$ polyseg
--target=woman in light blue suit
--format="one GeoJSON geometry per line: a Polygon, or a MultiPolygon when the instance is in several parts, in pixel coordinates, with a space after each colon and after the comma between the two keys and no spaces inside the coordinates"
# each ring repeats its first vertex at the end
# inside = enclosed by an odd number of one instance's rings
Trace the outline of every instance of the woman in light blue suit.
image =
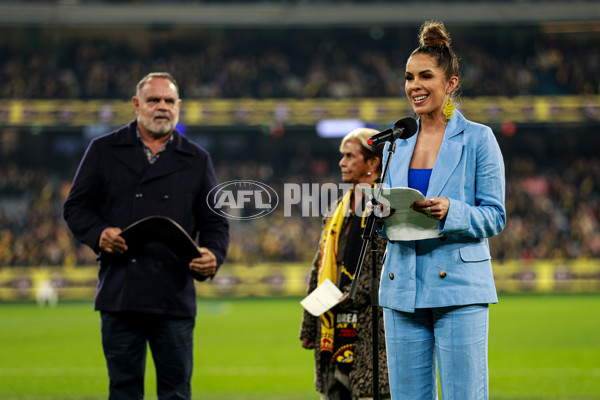
{"type": "Polygon", "coordinates": [[[381,278],[380,303],[384,311],[390,382],[393,399],[402,400],[437,399],[436,366],[439,371],[443,400],[488,400],[488,364],[487,360],[489,319],[488,304],[497,302],[487,238],[500,234],[506,223],[504,166],[501,151],[490,128],[467,120],[452,105],[451,100],[459,82],[458,60],[450,46],[450,40],[443,23],[427,22],[421,28],[420,45],[407,60],[405,92],[419,119],[419,128],[416,135],[406,140],[398,138],[385,183],[391,187],[408,186],[420,190],[428,199],[412,204],[413,211],[423,213],[439,221],[439,238],[414,241],[393,241],[388,244],[381,278]]]}

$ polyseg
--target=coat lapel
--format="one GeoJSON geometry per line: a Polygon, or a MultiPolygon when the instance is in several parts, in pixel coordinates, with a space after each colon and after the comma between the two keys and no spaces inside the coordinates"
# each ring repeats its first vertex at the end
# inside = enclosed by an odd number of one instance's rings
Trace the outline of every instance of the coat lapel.
{"type": "Polygon", "coordinates": [[[463,150],[462,133],[466,127],[466,122],[463,116],[456,110],[453,118],[450,119],[446,127],[443,140],[432,172],[426,197],[439,196],[451,176],[458,165],[462,156],[463,150]]]}
{"type": "Polygon", "coordinates": [[[186,154],[193,154],[185,144],[178,132],[173,132],[174,140],[161,155],[156,162],[156,165],[149,165],[144,153],[136,136],[136,119],[116,135],[111,147],[112,155],[121,163],[131,170],[134,174],[140,178],[140,183],[166,176],[188,165],[188,162],[180,157],[171,157],[172,152],[178,152],[186,154]],[[160,168],[151,168],[160,164],[160,168]]]}
{"type": "Polygon", "coordinates": [[[118,132],[111,144],[111,148],[112,156],[116,158],[121,163],[132,171],[136,176],[141,177],[147,167],[147,162],[144,157],[143,152],[140,147],[139,152],[135,151],[139,145],[139,143],[136,137],[136,121],[134,120],[124,129],[118,132]]]}
{"type": "Polygon", "coordinates": [[[186,158],[173,156],[174,151],[187,154],[192,154],[184,145],[181,136],[175,131],[173,141],[161,155],[157,160],[154,165],[147,169],[147,171],[140,182],[141,183],[167,176],[189,165],[189,163],[186,158]],[[151,168],[153,167],[160,167],[158,168],[151,168]]]}

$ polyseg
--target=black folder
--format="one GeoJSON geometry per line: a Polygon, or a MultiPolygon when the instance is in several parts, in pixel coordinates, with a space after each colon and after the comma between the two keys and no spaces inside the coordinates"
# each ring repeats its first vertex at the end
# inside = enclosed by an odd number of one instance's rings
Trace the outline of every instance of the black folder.
{"type": "Polygon", "coordinates": [[[195,242],[179,224],[170,218],[162,216],[150,216],[137,221],[125,228],[120,234],[125,240],[129,249],[135,249],[135,248],[148,243],[157,242],[165,244],[179,259],[183,263],[187,265],[192,259],[202,257],[195,242]]]}

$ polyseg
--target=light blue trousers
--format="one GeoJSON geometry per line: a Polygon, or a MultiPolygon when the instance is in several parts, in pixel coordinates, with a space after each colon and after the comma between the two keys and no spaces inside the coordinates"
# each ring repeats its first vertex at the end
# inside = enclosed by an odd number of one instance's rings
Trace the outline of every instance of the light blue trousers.
{"type": "Polygon", "coordinates": [[[487,304],[424,309],[416,309],[414,313],[402,312],[384,308],[384,316],[390,387],[393,400],[428,400],[437,399],[437,385],[436,362],[439,373],[443,400],[485,400],[489,398],[488,357],[489,308],[487,304]]]}

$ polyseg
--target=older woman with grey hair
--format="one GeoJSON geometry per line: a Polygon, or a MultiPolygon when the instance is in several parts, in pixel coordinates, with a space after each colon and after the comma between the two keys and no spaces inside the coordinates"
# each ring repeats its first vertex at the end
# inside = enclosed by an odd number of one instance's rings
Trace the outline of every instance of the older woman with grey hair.
{"type": "MultiPolygon", "coordinates": [[[[378,276],[382,267],[381,262],[385,248],[385,241],[378,238],[377,266],[373,266],[371,257],[366,257],[363,263],[354,300],[341,303],[317,318],[305,310],[300,335],[303,348],[315,350],[315,388],[321,392],[321,400],[352,400],[373,398],[373,346],[372,327],[373,321],[370,301],[372,268],[377,268],[378,276]]],[[[344,292],[348,292],[357,267],[361,247],[365,220],[364,196],[360,196],[356,185],[377,185],[380,177],[383,145],[372,147],[366,141],[378,131],[360,127],[344,137],[340,146],[341,159],[339,163],[343,182],[353,184],[355,189],[349,191],[331,205],[331,211],[323,221],[323,229],[310,276],[307,293],[311,292],[326,279],[330,280],[344,292]]],[[[389,389],[383,321],[379,315],[379,381],[380,398],[389,398],[389,389]]],[[[367,255],[371,246],[370,242],[367,247],[367,255]]]]}

